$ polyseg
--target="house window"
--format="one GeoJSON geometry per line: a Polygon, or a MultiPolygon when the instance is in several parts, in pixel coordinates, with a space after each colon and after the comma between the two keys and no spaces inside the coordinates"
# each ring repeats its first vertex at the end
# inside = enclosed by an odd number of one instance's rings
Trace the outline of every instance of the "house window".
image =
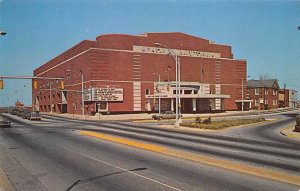
{"type": "Polygon", "coordinates": [[[268,89],[265,89],[265,95],[268,95],[268,89]]]}
{"type": "Polygon", "coordinates": [[[273,95],[277,95],[278,91],[277,93],[277,90],[273,90],[273,95]]]}
{"type": "Polygon", "coordinates": [[[259,88],[255,88],[255,95],[259,95],[259,88]]]}
{"type": "Polygon", "coordinates": [[[273,100],[273,106],[277,106],[277,100],[273,100]]]}

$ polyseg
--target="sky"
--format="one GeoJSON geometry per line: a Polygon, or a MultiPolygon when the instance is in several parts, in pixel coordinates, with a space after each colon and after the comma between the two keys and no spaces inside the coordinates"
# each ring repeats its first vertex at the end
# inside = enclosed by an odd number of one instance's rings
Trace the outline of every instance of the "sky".
{"type": "MultiPolygon", "coordinates": [[[[300,95],[300,29],[300,1],[290,1],[286,0],[278,1],[243,0],[214,0],[210,1],[190,0],[0,0],[0,31],[4,31],[8,34],[0,37],[0,76],[33,76],[33,70],[62,53],[83,40],[95,40],[98,35],[114,33],[137,35],[141,33],[154,32],[181,32],[211,40],[218,44],[231,45],[235,59],[247,59],[247,74],[250,79],[258,79],[261,74],[266,74],[272,78],[277,78],[282,89],[285,83],[287,88],[297,90],[300,95]]],[[[0,106],[14,105],[16,100],[22,101],[27,105],[31,105],[31,80],[20,80],[4,79],[4,89],[0,91],[0,106]]]]}

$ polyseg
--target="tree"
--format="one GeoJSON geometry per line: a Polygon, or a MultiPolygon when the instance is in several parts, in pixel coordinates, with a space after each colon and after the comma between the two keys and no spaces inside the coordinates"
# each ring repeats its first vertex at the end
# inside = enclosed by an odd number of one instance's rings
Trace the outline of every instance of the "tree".
{"type": "Polygon", "coordinates": [[[262,72],[259,76],[259,80],[264,80],[271,79],[271,76],[268,74],[266,73],[262,74],[262,72]]]}

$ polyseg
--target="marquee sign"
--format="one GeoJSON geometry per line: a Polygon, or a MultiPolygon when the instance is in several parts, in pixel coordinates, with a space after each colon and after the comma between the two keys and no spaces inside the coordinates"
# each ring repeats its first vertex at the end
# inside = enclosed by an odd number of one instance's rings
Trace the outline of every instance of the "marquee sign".
{"type": "Polygon", "coordinates": [[[123,88],[111,88],[107,87],[109,88],[93,88],[86,91],[85,92],[85,97],[84,95],[85,101],[103,101],[107,102],[107,101],[111,102],[116,101],[123,101],[123,88]]]}

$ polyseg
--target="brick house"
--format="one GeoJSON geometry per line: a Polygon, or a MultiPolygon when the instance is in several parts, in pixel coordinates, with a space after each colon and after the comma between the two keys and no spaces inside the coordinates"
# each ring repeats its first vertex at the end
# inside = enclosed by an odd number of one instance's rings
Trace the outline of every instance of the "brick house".
{"type": "Polygon", "coordinates": [[[280,88],[277,80],[275,79],[269,79],[267,80],[251,80],[247,81],[247,95],[249,100],[251,100],[250,104],[250,108],[255,109],[263,109],[261,110],[278,108],[279,106],[279,90],[280,88]]]}
{"type": "Polygon", "coordinates": [[[293,108],[297,108],[298,100],[298,92],[296,90],[288,89],[280,89],[279,92],[279,107],[283,108],[286,107],[293,108]]]}

